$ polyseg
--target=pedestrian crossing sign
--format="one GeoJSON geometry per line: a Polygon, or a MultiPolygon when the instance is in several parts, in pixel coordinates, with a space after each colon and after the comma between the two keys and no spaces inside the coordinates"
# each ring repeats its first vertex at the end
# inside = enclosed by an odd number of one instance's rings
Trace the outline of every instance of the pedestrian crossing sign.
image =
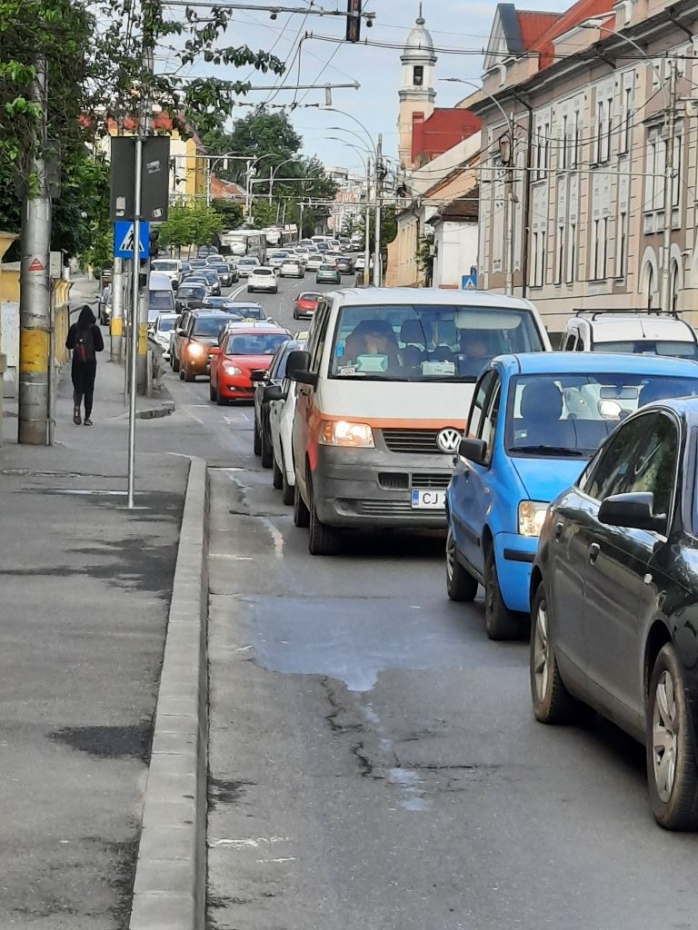
{"type": "MultiPolygon", "coordinates": [[[[130,221],[116,221],[114,232],[114,256],[121,258],[132,259],[134,248],[134,223],[130,221]]],[[[148,258],[149,250],[150,228],[149,223],[141,222],[139,240],[140,238],[140,258],[144,259],[148,258]]]]}
{"type": "Polygon", "coordinates": [[[466,290],[477,289],[478,285],[478,280],[477,269],[475,266],[471,266],[470,274],[462,275],[461,284],[461,288],[466,290]]]}

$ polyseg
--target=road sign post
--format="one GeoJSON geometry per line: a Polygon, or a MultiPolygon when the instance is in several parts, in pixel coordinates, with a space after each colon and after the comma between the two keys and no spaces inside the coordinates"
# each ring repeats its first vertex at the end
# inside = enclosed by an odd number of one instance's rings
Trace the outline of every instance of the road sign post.
{"type": "Polygon", "coordinates": [[[135,443],[138,345],[139,331],[139,289],[140,285],[139,262],[134,245],[141,242],[141,185],[143,141],[139,136],[135,141],[133,231],[133,272],[130,328],[131,346],[130,352],[129,417],[128,478],[128,509],[133,509],[135,505],[134,497],[135,481],[135,443]]]}

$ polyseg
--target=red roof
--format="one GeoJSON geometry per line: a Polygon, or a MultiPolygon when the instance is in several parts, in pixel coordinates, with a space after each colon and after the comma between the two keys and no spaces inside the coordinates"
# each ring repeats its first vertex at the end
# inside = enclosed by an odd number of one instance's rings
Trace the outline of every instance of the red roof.
{"type": "Polygon", "coordinates": [[[611,15],[613,11],[613,0],[579,0],[563,14],[557,18],[556,22],[535,42],[530,50],[539,52],[539,69],[543,70],[555,62],[554,40],[589,19],[601,16],[605,14],[611,15]]]}
{"type": "Polygon", "coordinates": [[[427,162],[447,151],[457,144],[480,130],[481,124],[480,118],[468,110],[461,108],[436,108],[426,121],[422,113],[413,113],[412,154],[413,164],[419,161],[427,162]]]}
{"type": "Polygon", "coordinates": [[[526,50],[531,49],[539,38],[552,27],[563,14],[546,12],[530,11],[516,11],[516,13],[523,44],[526,50]]]}

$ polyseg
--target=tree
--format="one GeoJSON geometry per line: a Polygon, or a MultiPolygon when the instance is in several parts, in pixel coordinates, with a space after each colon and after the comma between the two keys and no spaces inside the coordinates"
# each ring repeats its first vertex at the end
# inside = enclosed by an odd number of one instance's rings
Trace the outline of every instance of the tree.
{"type": "Polygon", "coordinates": [[[212,201],[212,206],[216,213],[221,216],[225,229],[235,229],[239,227],[243,224],[245,217],[243,208],[238,202],[220,199],[216,199],[212,201]]]}
{"type": "Polygon", "coordinates": [[[257,199],[252,202],[251,212],[254,228],[262,229],[276,224],[277,208],[273,203],[270,204],[267,200],[261,199],[257,199]]]}
{"type": "Polygon", "coordinates": [[[160,244],[165,247],[170,246],[177,248],[180,253],[183,247],[207,245],[213,242],[220,234],[224,227],[223,219],[213,208],[202,203],[191,206],[175,205],[170,209],[168,220],[160,226],[160,244]]]}
{"type": "MultiPolygon", "coordinates": [[[[397,212],[394,204],[384,204],[382,209],[381,218],[381,248],[384,253],[387,248],[395,239],[397,235],[397,212]]],[[[371,211],[369,225],[369,241],[371,254],[375,249],[375,213],[371,211]]],[[[365,216],[358,221],[355,231],[361,233],[362,237],[365,237],[365,216]]]]}
{"type": "MultiPolygon", "coordinates": [[[[267,113],[263,107],[259,107],[242,119],[236,120],[231,135],[217,139],[224,145],[230,145],[225,151],[252,158],[266,157],[260,160],[256,170],[258,178],[269,178],[272,170],[281,165],[282,162],[297,155],[302,146],[302,139],[295,131],[289,117],[285,112],[275,113],[267,113]]],[[[234,180],[244,184],[246,166],[244,161],[232,162],[229,169],[234,180]]]]}
{"type": "Polygon", "coordinates": [[[178,204],[170,208],[167,221],[160,226],[159,244],[163,247],[175,247],[180,254],[182,248],[188,246],[192,243],[192,233],[189,208],[178,204]]]}
{"type": "Polygon", "coordinates": [[[78,185],[86,180],[88,192],[92,181],[83,165],[88,159],[84,144],[139,115],[146,117],[154,103],[172,119],[174,128],[186,136],[192,123],[203,132],[218,126],[222,117],[232,114],[235,96],[245,92],[250,84],[209,77],[182,82],[178,72],[200,59],[217,66],[251,66],[263,72],[283,73],[283,64],[272,54],[224,44],[225,33],[232,14],[218,8],[205,12],[201,21],[196,11],[188,8],[183,18],[169,18],[160,0],[35,0],[0,0],[0,226],[16,231],[19,221],[15,182],[21,196],[35,197],[39,190],[33,173],[33,158],[43,146],[42,135],[56,141],[64,190],[57,213],[57,223],[64,222],[62,239],[69,243],[68,251],[75,251],[93,219],[78,207],[85,192],[78,185]],[[156,46],[174,35],[173,71],[154,74],[150,63],[156,46]],[[41,61],[46,67],[48,90],[46,105],[31,94],[41,61]]]}

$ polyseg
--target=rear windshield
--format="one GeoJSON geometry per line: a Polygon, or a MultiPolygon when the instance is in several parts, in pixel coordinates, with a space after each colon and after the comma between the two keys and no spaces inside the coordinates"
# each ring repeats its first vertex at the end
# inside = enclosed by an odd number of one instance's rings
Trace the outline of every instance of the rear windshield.
{"type": "Polygon", "coordinates": [[[173,310],[175,305],[174,300],[174,296],[172,292],[164,291],[155,291],[151,290],[149,293],[149,309],[154,310],[173,310]]]}
{"type": "Polygon", "coordinates": [[[257,275],[266,276],[270,276],[274,273],[269,269],[260,268],[255,271],[256,276],[257,275]]]}
{"type": "Polygon", "coordinates": [[[282,343],[287,342],[289,337],[285,333],[273,334],[260,334],[230,335],[224,354],[231,355],[273,355],[282,343]]]}
{"type": "Polygon", "coordinates": [[[164,261],[157,261],[152,263],[151,268],[156,271],[178,271],[178,266],[176,262],[164,261]]]}
{"type": "Polygon", "coordinates": [[[398,381],[436,381],[475,382],[480,372],[493,357],[501,354],[543,351],[543,341],[532,314],[526,310],[438,305],[401,304],[373,306],[347,306],[340,311],[330,365],[330,377],[398,381]]]}
{"type": "Polygon", "coordinates": [[[178,296],[179,299],[204,299],[206,295],[206,291],[204,287],[184,286],[179,287],[178,296]]]}
{"type": "Polygon", "coordinates": [[[219,317],[200,317],[195,320],[192,334],[196,336],[205,336],[210,337],[217,336],[224,324],[224,320],[219,317]]]}
{"type": "Polygon", "coordinates": [[[681,378],[647,375],[640,371],[631,373],[557,374],[553,373],[519,376],[512,379],[509,393],[505,440],[508,451],[513,454],[538,457],[589,457],[620,422],[640,407],[652,402],[673,397],[698,395],[698,369],[695,378],[681,378]]]}
{"type": "Polygon", "coordinates": [[[257,319],[262,320],[266,319],[266,312],[259,306],[242,307],[238,305],[230,306],[227,309],[231,312],[240,313],[245,319],[257,319]]]}
{"type": "Polygon", "coordinates": [[[685,358],[698,361],[698,343],[687,341],[641,340],[637,341],[629,340],[625,341],[605,342],[595,343],[594,348],[596,352],[611,353],[666,356],[685,358]]]}

